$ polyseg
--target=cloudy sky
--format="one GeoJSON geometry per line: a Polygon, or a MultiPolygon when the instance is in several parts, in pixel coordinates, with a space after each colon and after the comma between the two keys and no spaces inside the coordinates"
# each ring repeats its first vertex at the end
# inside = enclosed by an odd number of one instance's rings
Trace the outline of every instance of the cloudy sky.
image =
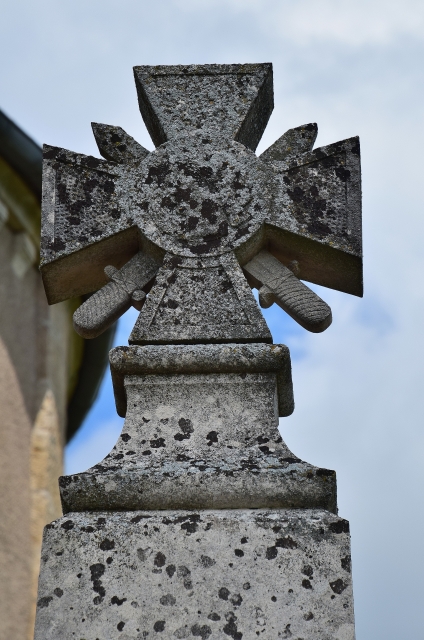
{"type": "MultiPolygon", "coordinates": [[[[362,147],[365,297],[361,299],[317,288],[333,310],[333,325],[325,334],[313,335],[300,329],[278,309],[265,312],[276,342],[286,343],[292,351],[296,411],[281,423],[282,434],[294,453],[313,464],[337,470],[340,514],[351,521],[354,587],[358,640],[394,640],[423,637],[424,422],[423,418],[424,298],[423,286],[424,248],[423,146],[424,140],[424,3],[413,0],[156,0],[152,2],[129,0],[2,0],[0,31],[0,107],[38,141],[97,155],[90,127],[91,121],[120,125],[145,146],[153,148],[138,111],[131,66],[143,64],[266,62],[274,63],[275,109],[258,151],[262,151],[287,129],[309,122],[319,122],[318,147],[359,133],[362,147]]],[[[122,422],[115,417],[110,381],[106,379],[96,406],[67,452],[67,471],[81,471],[102,458],[114,444],[122,422]]],[[[124,344],[136,315],[130,312],[120,325],[116,343],[124,344]]]]}

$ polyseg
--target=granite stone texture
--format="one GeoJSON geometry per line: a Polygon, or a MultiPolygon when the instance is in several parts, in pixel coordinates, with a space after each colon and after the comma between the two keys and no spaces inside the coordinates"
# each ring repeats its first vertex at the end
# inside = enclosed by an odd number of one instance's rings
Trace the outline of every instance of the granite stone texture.
{"type": "Polygon", "coordinates": [[[35,640],[123,640],[200,638],[214,640],[290,639],[295,640],[354,640],[354,627],[349,528],[348,521],[322,510],[239,510],[234,510],[71,513],[47,526],[44,535],[35,640]]]}

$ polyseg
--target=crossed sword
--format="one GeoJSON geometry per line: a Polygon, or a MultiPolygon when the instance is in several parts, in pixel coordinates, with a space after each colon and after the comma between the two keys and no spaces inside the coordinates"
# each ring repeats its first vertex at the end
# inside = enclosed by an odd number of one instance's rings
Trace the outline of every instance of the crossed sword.
{"type": "MultiPolygon", "coordinates": [[[[84,338],[94,338],[101,334],[132,306],[140,311],[146,299],[146,291],[150,289],[160,265],[157,261],[140,251],[134,256],[120,269],[109,265],[103,270],[110,281],[90,297],[76,310],[73,316],[74,329],[84,338]]],[[[262,308],[269,308],[274,302],[303,327],[311,332],[318,333],[324,331],[332,322],[331,308],[297,277],[299,270],[298,263],[294,260],[286,267],[268,251],[262,250],[242,268],[250,285],[257,288],[259,292],[259,303],[262,308]]]]}

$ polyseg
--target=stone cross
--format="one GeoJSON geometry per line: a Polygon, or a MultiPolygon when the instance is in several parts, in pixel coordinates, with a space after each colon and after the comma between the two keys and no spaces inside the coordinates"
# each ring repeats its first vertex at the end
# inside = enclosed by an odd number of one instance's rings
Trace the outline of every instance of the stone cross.
{"type": "Polygon", "coordinates": [[[48,146],[44,147],[43,239],[41,268],[49,303],[97,291],[75,314],[75,329],[85,337],[96,337],[133,304],[141,313],[129,340],[131,344],[271,341],[270,335],[251,295],[249,285],[258,287],[260,304],[265,307],[275,302],[304,327],[314,332],[325,330],[331,322],[331,309],[300,281],[305,280],[362,296],[360,160],[358,137],[312,151],[318,129],[314,123],[289,130],[258,158],[254,153],[273,108],[272,66],[264,65],[213,65],[172,67],[136,67],[134,71],[141,113],[157,149],[151,154],[119,127],[93,124],[93,131],[103,160],[48,146]]]}
{"type": "Polygon", "coordinates": [[[313,150],[318,126],[310,124],[291,129],[258,158],[254,152],[274,106],[271,64],[136,67],[134,71],[141,113],[157,150],[150,153],[117,126],[92,124],[102,160],[45,145],[44,156],[41,270],[49,303],[93,293],[74,314],[74,328],[86,338],[96,337],[132,305],[140,312],[127,347],[117,347],[109,353],[117,412],[126,418],[121,435],[110,453],[92,469],[59,480],[64,517],[46,526],[43,544],[35,640],[138,640],[154,638],[245,639],[355,640],[348,522],[337,516],[336,472],[304,462],[291,452],[278,433],[278,418],[290,415],[294,407],[289,350],[285,345],[275,345],[250,288],[257,287],[262,308],[276,303],[310,332],[324,331],[331,322],[331,310],[303,280],[362,296],[361,209],[359,139],[354,138],[313,150]]]}

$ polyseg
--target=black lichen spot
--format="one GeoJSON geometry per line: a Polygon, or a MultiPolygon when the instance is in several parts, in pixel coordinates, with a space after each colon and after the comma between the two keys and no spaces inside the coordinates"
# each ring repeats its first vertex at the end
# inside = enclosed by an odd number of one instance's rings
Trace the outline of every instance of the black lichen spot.
{"type": "Polygon", "coordinates": [[[113,558],[112,557],[108,557],[106,561],[106,562],[109,566],[113,561],[113,558]]]}
{"type": "Polygon", "coordinates": [[[241,540],[241,544],[246,544],[248,542],[248,538],[247,537],[243,537],[241,540]]]}
{"type": "Polygon", "coordinates": [[[120,606],[128,599],[124,598],[120,599],[116,596],[114,596],[111,598],[111,602],[112,606],[114,604],[118,606],[120,606]]]}
{"type": "Polygon", "coordinates": [[[243,589],[245,590],[249,590],[251,587],[250,583],[248,582],[247,582],[243,584],[243,589]]]}
{"type": "Polygon", "coordinates": [[[241,605],[243,601],[241,594],[236,594],[230,598],[231,603],[236,607],[241,605]]]}
{"type": "Polygon", "coordinates": [[[153,166],[149,168],[148,175],[145,181],[148,185],[155,181],[158,186],[161,186],[166,179],[166,177],[170,172],[170,168],[169,163],[165,161],[157,166],[153,166]]]}
{"type": "Polygon", "coordinates": [[[235,549],[234,552],[237,557],[242,557],[244,556],[244,552],[240,549],[235,549]]]}
{"type": "Polygon", "coordinates": [[[335,475],[335,471],[334,470],[322,469],[321,468],[316,470],[316,476],[320,477],[325,476],[333,476],[335,475]]]}
{"type": "Polygon", "coordinates": [[[243,637],[242,633],[238,631],[237,627],[236,620],[234,617],[230,616],[229,617],[227,624],[223,627],[223,632],[227,635],[231,637],[235,640],[239,640],[243,637]]]}
{"type": "Polygon", "coordinates": [[[53,593],[59,598],[61,598],[62,597],[64,592],[63,591],[61,588],[58,587],[54,589],[53,593]]]}
{"type": "Polygon", "coordinates": [[[155,557],[154,564],[154,565],[158,567],[162,567],[165,565],[166,561],[166,557],[162,552],[158,552],[155,557]]]}
{"type": "Polygon", "coordinates": [[[260,451],[261,451],[265,454],[268,454],[270,451],[268,446],[264,445],[259,447],[260,451]]]}
{"type": "Polygon", "coordinates": [[[153,453],[149,450],[146,450],[142,452],[142,455],[150,455],[153,453]]]}
{"type": "Polygon", "coordinates": [[[278,554],[278,550],[276,546],[271,546],[273,547],[268,547],[266,551],[266,558],[269,560],[275,559],[276,558],[278,554]]]}
{"type": "Polygon", "coordinates": [[[343,581],[343,580],[339,578],[335,581],[329,583],[331,588],[333,592],[339,595],[345,590],[348,585],[348,584],[343,581]]]}
{"type": "Polygon", "coordinates": [[[203,566],[203,567],[208,568],[216,564],[216,561],[207,556],[203,555],[202,554],[200,559],[203,566]]]}
{"type": "Polygon", "coordinates": [[[170,298],[169,298],[167,302],[163,305],[166,306],[171,309],[175,309],[179,307],[179,303],[176,301],[170,298]]]}
{"type": "Polygon", "coordinates": [[[154,439],[150,440],[150,446],[155,449],[161,448],[162,447],[166,447],[164,438],[156,438],[158,439],[154,439]]]}
{"type": "Polygon", "coordinates": [[[271,599],[272,602],[276,602],[277,600],[276,596],[272,596],[271,599]]]}
{"type": "Polygon", "coordinates": [[[179,566],[177,570],[177,575],[179,578],[183,578],[183,586],[187,589],[192,589],[192,584],[190,576],[191,574],[190,570],[187,567],[183,566],[179,566]]]}
{"type": "Polygon", "coordinates": [[[113,181],[111,180],[106,180],[103,184],[103,189],[106,193],[110,194],[114,193],[115,189],[115,186],[113,181]]]}
{"type": "Polygon", "coordinates": [[[160,598],[160,604],[166,606],[171,606],[175,605],[176,601],[176,599],[173,595],[169,594],[165,595],[160,598]]]}
{"type": "Polygon", "coordinates": [[[125,442],[128,442],[131,438],[131,436],[129,434],[125,433],[121,435],[121,439],[125,442]]]}
{"type": "Polygon", "coordinates": [[[62,522],[61,528],[62,528],[68,531],[74,528],[74,524],[72,520],[68,520],[63,523],[62,522]]]}
{"type": "Polygon", "coordinates": [[[218,621],[222,618],[216,613],[212,613],[208,615],[208,619],[214,621],[218,621]]]}
{"type": "Polygon", "coordinates": [[[269,442],[269,438],[265,437],[262,435],[261,435],[257,437],[257,440],[259,444],[267,444],[265,443],[269,442]]]}
{"type": "Polygon", "coordinates": [[[150,518],[153,516],[145,515],[138,515],[131,519],[131,523],[138,523],[143,519],[150,518]]]}
{"type": "Polygon", "coordinates": [[[174,435],[174,440],[182,441],[190,438],[194,430],[192,423],[189,419],[181,418],[178,423],[182,433],[178,433],[174,435]]]}
{"type": "Polygon", "coordinates": [[[178,422],[180,428],[183,433],[187,434],[191,434],[194,430],[191,420],[183,418],[181,418],[178,422]]]}
{"type": "MultiPolygon", "coordinates": [[[[195,230],[200,220],[197,216],[190,216],[185,220],[184,220],[182,224],[183,224],[185,230],[187,231],[191,231],[195,230]]],[[[191,200],[190,205],[192,209],[196,207],[198,202],[192,201],[191,200]]]]}
{"type": "Polygon", "coordinates": [[[330,523],[329,528],[332,533],[340,534],[343,533],[349,533],[349,522],[343,519],[336,522],[330,523]]]}
{"type": "Polygon", "coordinates": [[[105,538],[100,544],[100,549],[105,551],[107,550],[111,550],[115,548],[115,542],[112,540],[107,539],[109,538],[105,538]]]}
{"type": "Polygon", "coordinates": [[[118,631],[122,631],[125,625],[125,622],[122,621],[118,623],[117,627],[118,631]]]}
{"type": "Polygon", "coordinates": [[[200,516],[196,514],[194,514],[184,518],[186,521],[181,524],[181,529],[186,531],[187,535],[197,532],[198,528],[198,524],[200,520],[200,516]]]}
{"type": "MultiPolygon", "coordinates": [[[[235,236],[235,240],[237,240],[249,233],[249,227],[247,226],[243,226],[245,227],[239,227],[236,232],[235,236]]],[[[255,208],[256,210],[256,206],[255,204],[255,208]]]]}
{"type": "Polygon", "coordinates": [[[156,621],[153,626],[154,631],[157,632],[163,632],[165,628],[165,621],[156,621]]]}
{"type": "Polygon", "coordinates": [[[208,220],[212,225],[217,221],[217,217],[216,213],[217,209],[217,204],[209,199],[205,199],[201,205],[201,213],[202,217],[208,220]]]}
{"type": "Polygon", "coordinates": [[[99,594],[93,601],[96,605],[101,603],[106,593],[105,589],[102,585],[100,578],[102,577],[105,572],[105,567],[102,563],[98,563],[90,566],[91,578],[92,583],[93,581],[93,591],[99,594]]]}
{"type": "Polygon", "coordinates": [[[309,565],[304,565],[302,569],[302,573],[307,576],[311,578],[313,575],[313,568],[309,565]]]}
{"type": "Polygon", "coordinates": [[[46,596],[39,599],[37,604],[39,608],[44,608],[48,607],[53,598],[52,596],[46,596]]]}
{"type": "Polygon", "coordinates": [[[348,572],[351,572],[351,557],[352,556],[348,555],[343,558],[341,558],[341,567],[348,572]]]}
{"type": "Polygon", "coordinates": [[[344,168],[345,167],[339,167],[335,168],[335,173],[338,178],[344,182],[345,182],[349,179],[350,175],[350,171],[349,170],[344,168]]]}
{"type": "Polygon", "coordinates": [[[306,589],[312,589],[312,587],[311,582],[307,579],[303,579],[302,582],[302,587],[306,589]]]}
{"type": "Polygon", "coordinates": [[[212,632],[209,626],[205,625],[204,624],[201,628],[199,624],[196,624],[191,627],[191,632],[193,636],[197,636],[200,637],[205,640],[210,636],[212,632]]]}
{"type": "Polygon", "coordinates": [[[313,619],[314,617],[313,613],[311,612],[307,612],[309,613],[304,614],[303,618],[305,619],[303,620],[309,621],[313,619]]]}
{"type": "Polygon", "coordinates": [[[210,446],[214,443],[218,443],[218,435],[216,431],[210,431],[206,436],[207,441],[208,441],[207,445],[210,446]]]}
{"type": "Polygon", "coordinates": [[[359,138],[356,138],[354,145],[351,149],[351,152],[356,155],[360,155],[360,145],[359,138]]]}
{"type": "Polygon", "coordinates": [[[287,537],[277,539],[275,545],[276,547],[290,549],[294,549],[298,546],[295,540],[294,540],[289,536],[285,536],[287,537]]]}
{"type": "Polygon", "coordinates": [[[227,588],[223,587],[219,590],[218,594],[219,598],[223,600],[227,601],[230,594],[230,592],[227,588]]]}
{"type": "Polygon", "coordinates": [[[174,574],[176,569],[175,565],[171,564],[166,567],[166,572],[170,578],[172,578],[174,574]]]}

